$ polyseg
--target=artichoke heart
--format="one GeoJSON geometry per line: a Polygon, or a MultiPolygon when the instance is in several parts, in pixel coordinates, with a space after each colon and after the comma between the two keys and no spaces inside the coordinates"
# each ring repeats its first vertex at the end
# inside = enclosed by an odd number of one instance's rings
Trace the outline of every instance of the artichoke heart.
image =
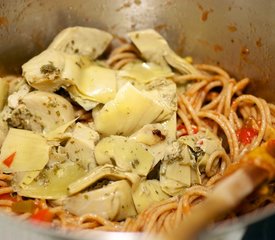
{"type": "Polygon", "coordinates": [[[130,138],[136,141],[147,145],[150,146],[157,144],[165,140],[168,134],[166,129],[163,124],[157,123],[155,124],[147,124],[145,125],[140,129],[136,132],[130,136],[130,138]]]}
{"type": "Polygon", "coordinates": [[[9,84],[4,79],[0,78],[0,110],[1,112],[7,100],[9,89],[9,84]]]}
{"type": "MultiPolygon", "coordinates": [[[[185,149],[185,153],[184,155],[189,158],[189,161],[192,165],[194,169],[197,168],[199,174],[205,171],[205,168],[208,160],[211,154],[216,151],[220,151],[225,152],[224,148],[222,146],[221,140],[215,135],[208,130],[204,129],[202,129],[196,134],[184,136],[178,139],[178,140],[181,145],[183,150],[185,149]]],[[[184,150],[183,152],[182,150],[182,155],[184,152],[184,150]]]]}
{"type": "Polygon", "coordinates": [[[163,192],[161,188],[160,183],[158,180],[145,180],[140,183],[136,189],[133,194],[133,199],[138,213],[140,213],[149,207],[153,205],[153,204],[169,198],[170,196],[164,192],[163,192]]]}
{"type": "Polygon", "coordinates": [[[118,92],[114,100],[112,100],[105,104],[103,108],[99,110],[93,110],[93,115],[95,123],[96,130],[105,136],[114,135],[119,135],[128,136],[142,127],[146,124],[154,122],[157,118],[159,121],[167,119],[160,118],[164,111],[163,106],[153,99],[145,95],[145,94],[134,87],[130,83],[126,83],[118,92]]]}
{"type": "Polygon", "coordinates": [[[72,137],[69,139],[64,148],[64,151],[69,159],[74,162],[78,164],[88,171],[88,169],[90,170],[96,167],[96,163],[95,159],[94,154],[95,143],[98,141],[99,137],[98,133],[91,128],[81,123],[77,123],[72,133],[72,137]]]}
{"type": "Polygon", "coordinates": [[[129,217],[135,216],[137,214],[132,197],[132,190],[130,184],[125,180],[115,182],[111,183],[104,187],[99,189],[83,193],[68,198],[63,201],[65,209],[74,214],[80,216],[84,214],[95,214],[101,216],[106,219],[119,221],[129,217]]]}
{"type": "Polygon", "coordinates": [[[71,86],[67,88],[67,90],[72,100],[80,105],[84,110],[89,111],[97,106],[100,103],[91,100],[89,97],[81,93],[76,86],[71,86]]]}
{"type": "Polygon", "coordinates": [[[130,139],[132,139],[140,143],[147,145],[146,147],[148,150],[153,156],[154,157],[154,161],[153,166],[154,166],[160,161],[164,159],[168,154],[170,149],[169,147],[172,143],[172,142],[176,140],[176,113],[174,113],[172,117],[168,120],[162,123],[150,124],[145,125],[145,126],[130,136],[130,139]]]}
{"type": "Polygon", "coordinates": [[[80,78],[82,68],[91,64],[91,61],[87,57],[83,57],[78,55],[72,55],[50,49],[47,49],[38,55],[34,57],[22,66],[23,75],[26,80],[28,84],[36,89],[43,91],[53,92],[57,90],[61,87],[68,87],[74,84],[74,81],[80,78]]]}
{"type": "Polygon", "coordinates": [[[14,188],[18,194],[22,196],[34,198],[49,199],[58,199],[63,198],[69,195],[68,188],[69,185],[87,173],[83,168],[71,161],[67,161],[63,163],[58,162],[42,170],[36,178],[29,184],[22,184],[19,186],[15,185],[14,188]]]}
{"type": "Polygon", "coordinates": [[[140,179],[140,178],[137,174],[124,172],[117,168],[111,165],[107,164],[103,166],[99,166],[93,169],[93,170],[69,185],[68,188],[70,195],[77,193],[94,184],[98,181],[102,179],[106,179],[116,181],[114,180],[119,180],[123,179],[127,180],[134,186],[135,186],[139,183],[140,179]]]}
{"type": "Polygon", "coordinates": [[[74,27],[70,27],[63,30],[56,36],[51,44],[50,43],[49,49],[53,49],[71,54],[86,55],[90,57],[91,59],[95,59],[102,54],[109,44],[112,39],[112,35],[104,31],[93,28],[83,27],[78,26],[74,27]]]}
{"type": "Polygon", "coordinates": [[[133,62],[126,64],[119,72],[119,76],[125,78],[129,78],[141,83],[146,83],[159,78],[164,78],[173,76],[173,72],[171,71],[169,67],[165,68],[158,65],[154,63],[138,62],[133,62]]]}
{"type": "Polygon", "coordinates": [[[57,94],[39,91],[33,91],[24,96],[18,108],[18,112],[14,109],[14,114],[16,114],[17,118],[21,118],[23,124],[25,129],[30,129],[37,132],[49,132],[59,127],[68,122],[72,121],[75,117],[73,108],[69,101],[62,97],[57,94]]]}
{"type": "Polygon", "coordinates": [[[16,129],[14,128],[10,128],[8,133],[3,143],[1,150],[0,158],[1,166],[2,170],[7,173],[21,172],[42,170],[48,162],[49,158],[49,150],[50,146],[47,144],[46,139],[39,135],[27,130],[16,129]],[[5,159],[12,155],[14,152],[15,154],[14,158],[12,162],[9,167],[4,164],[5,159]]]}
{"type": "Polygon", "coordinates": [[[165,79],[157,79],[155,80],[150,82],[144,86],[144,94],[160,104],[163,110],[159,117],[154,121],[158,122],[170,119],[177,109],[176,85],[173,81],[165,79]]]}
{"type": "Polygon", "coordinates": [[[163,191],[168,194],[172,196],[179,194],[183,191],[184,188],[192,186],[191,185],[191,167],[188,165],[183,163],[183,162],[174,160],[176,161],[170,162],[162,162],[162,163],[160,171],[160,184],[163,191]]]}
{"type": "Polygon", "coordinates": [[[74,119],[58,127],[51,131],[44,134],[44,135],[48,141],[54,141],[54,140],[58,141],[62,141],[71,137],[71,133],[65,131],[70,128],[70,127],[74,125],[74,124],[77,119],[77,118],[74,119]]]}
{"type": "Polygon", "coordinates": [[[75,81],[76,86],[85,99],[86,99],[101,103],[106,103],[114,98],[117,90],[116,87],[117,87],[116,72],[113,70],[94,65],[91,65],[83,70],[79,79],[75,81]]]}
{"type": "Polygon", "coordinates": [[[96,146],[95,150],[95,154],[96,160],[99,165],[109,164],[113,164],[118,167],[124,171],[130,171],[138,174],[142,176],[146,176],[151,169],[154,161],[152,154],[148,151],[144,145],[126,137],[118,136],[111,136],[102,139],[96,146]]]}
{"type": "Polygon", "coordinates": [[[0,117],[0,149],[2,145],[2,143],[3,143],[5,139],[7,134],[8,134],[8,130],[9,128],[7,123],[3,120],[1,114],[0,117]]]}
{"type": "Polygon", "coordinates": [[[137,31],[129,33],[128,35],[132,41],[141,53],[144,58],[148,61],[154,62],[154,63],[158,64],[163,67],[167,67],[168,64],[175,68],[180,72],[184,74],[197,74],[198,70],[184,59],[178,56],[169,46],[166,40],[158,33],[152,29],[147,29],[145,30],[137,31]]]}
{"type": "Polygon", "coordinates": [[[47,143],[45,139],[41,136],[30,131],[11,128],[8,133],[3,143],[1,150],[0,161],[1,163],[0,168],[3,172],[10,173],[14,173],[15,175],[14,180],[15,178],[14,185],[30,184],[33,180],[45,166],[49,160],[49,151],[50,147],[47,143]],[[9,159],[12,161],[8,164],[6,163],[5,159],[9,159]]]}

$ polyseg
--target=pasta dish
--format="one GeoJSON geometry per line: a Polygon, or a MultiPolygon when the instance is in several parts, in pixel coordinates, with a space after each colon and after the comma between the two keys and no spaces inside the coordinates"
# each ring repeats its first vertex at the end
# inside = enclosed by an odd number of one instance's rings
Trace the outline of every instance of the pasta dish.
{"type": "MultiPolygon", "coordinates": [[[[46,50],[31,59],[22,66],[22,76],[4,76],[0,82],[0,211],[25,219],[47,223],[51,226],[69,229],[90,229],[110,231],[166,232],[183,219],[192,208],[208,198],[216,184],[236,166],[245,155],[275,137],[275,106],[261,98],[243,92],[251,80],[247,78],[236,80],[220,67],[204,64],[194,64],[191,57],[180,58],[169,46],[166,40],[155,31],[150,29],[128,33],[126,42],[114,41],[111,34],[97,29],[82,27],[71,27],[60,32],[46,50]]],[[[235,209],[221,219],[237,217],[274,202],[274,185],[271,181],[261,186],[235,209]]]]}

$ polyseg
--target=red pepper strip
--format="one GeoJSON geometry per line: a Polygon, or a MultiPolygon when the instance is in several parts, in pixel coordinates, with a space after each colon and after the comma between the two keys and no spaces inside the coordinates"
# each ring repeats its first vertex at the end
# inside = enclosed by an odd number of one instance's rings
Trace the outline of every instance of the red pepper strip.
{"type": "Polygon", "coordinates": [[[249,127],[245,127],[238,129],[236,132],[239,142],[243,144],[244,145],[250,144],[253,140],[258,134],[258,131],[256,129],[249,127]]]}
{"type": "Polygon", "coordinates": [[[53,218],[53,214],[47,209],[43,209],[39,210],[31,216],[31,219],[35,221],[44,222],[51,222],[53,218]]]}
{"type": "Polygon", "coordinates": [[[8,167],[10,167],[13,162],[14,158],[16,154],[16,152],[13,153],[3,161],[3,165],[4,164],[8,167]]]}
{"type": "Polygon", "coordinates": [[[185,129],[186,131],[185,125],[181,124],[180,123],[177,127],[177,130],[180,130],[185,129]]]}
{"type": "Polygon", "coordinates": [[[192,125],[193,134],[197,134],[198,132],[198,127],[194,125],[192,125]]]}
{"type": "MultiPolygon", "coordinates": [[[[188,135],[187,132],[187,130],[185,126],[186,125],[180,124],[177,126],[177,131],[178,131],[180,132],[179,137],[181,136],[188,135]]],[[[194,134],[198,133],[198,127],[194,125],[192,125],[192,133],[194,134]]]]}

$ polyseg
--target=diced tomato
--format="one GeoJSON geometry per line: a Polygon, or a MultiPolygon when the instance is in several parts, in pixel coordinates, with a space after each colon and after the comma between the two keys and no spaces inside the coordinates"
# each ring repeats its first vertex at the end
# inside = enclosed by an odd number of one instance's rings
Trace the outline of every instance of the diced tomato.
{"type": "Polygon", "coordinates": [[[192,125],[193,134],[199,133],[198,132],[198,127],[194,125],[192,125]]]}
{"type": "MultiPolygon", "coordinates": [[[[177,131],[179,132],[178,137],[179,137],[183,136],[188,135],[187,132],[187,130],[184,124],[179,124],[177,127],[177,131]]],[[[198,131],[198,127],[194,125],[192,125],[192,134],[196,134],[198,131]]]]}
{"type": "Polygon", "coordinates": [[[31,219],[35,221],[44,222],[51,222],[53,218],[53,214],[47,209],[41,209],[39,210],[35,213],[32,215],[31,219]]]}
{"type": "Polygon", "coordinates": [[[275,141],[273,138],[271,141],[270,139],[267,143],[266,149],[267,151],[271,156],[275,158],[275,141]]]}
{"type": "Polygon", "coordinates": [[[178,124],[177,129],[178,130],[180,130],[185,129],[186,131],[185,125],[181,124],[178,124]]]}
{"type": "Polygon", "coordinates": [[[258,134],[258,131],[255,129],[251,127],[245,127],[238,129],[236,133],[239,141],[241,143],[244,145],[250,144],[253,140],[258,134]]]}
{"type": "Polygon", "coordinates": [[[9,193],[4,193],[6,194],[1,194],[0,196],[0,200],[9,200],[15,202],[17,201],[16,197],[14,197],[9,193]]]}
{"type": "Polygon", "coordinates": [[[3,165],[4,164],[8,167],[10,167],[13,162],[14,158],[16,154],[16,152],[13,153],[3,161],[3,165]]]}

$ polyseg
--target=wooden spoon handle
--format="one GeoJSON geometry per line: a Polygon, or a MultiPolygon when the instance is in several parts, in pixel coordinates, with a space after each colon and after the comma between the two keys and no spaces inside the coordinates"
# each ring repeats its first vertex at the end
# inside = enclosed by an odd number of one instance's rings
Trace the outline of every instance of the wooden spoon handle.
{"type": "Polygon", "coordinates": [[[197,233],[208,225],[214,220],[238,206],[243,199],[253,192],[256,187],[260,184],[264,182],[268,177],[268,172],[263,169],[253,165],[246,165],[245,167],[236,171],[232,174],[217,184],[217,185],[209,197],[203,202],[197,206],[193,208],[191,212],[184,220],[179,226],[169,239],[180,239],[189,240],[194,238],[197,233]]]}

